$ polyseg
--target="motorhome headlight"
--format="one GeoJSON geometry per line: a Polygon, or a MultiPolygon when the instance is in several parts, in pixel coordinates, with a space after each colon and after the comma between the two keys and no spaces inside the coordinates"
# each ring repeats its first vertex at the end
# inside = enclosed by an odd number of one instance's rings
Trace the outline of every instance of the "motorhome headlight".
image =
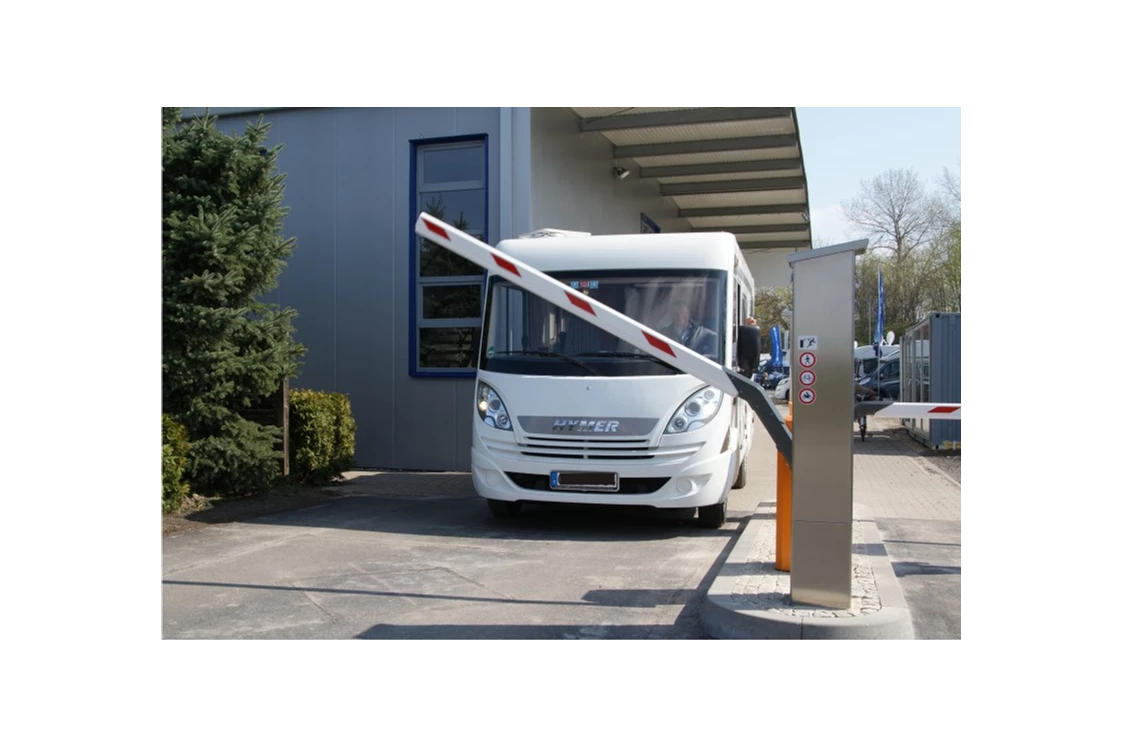
{"type": "Polygon", "coordinates": [[[665,433],[671,434],[692,431],[702,427],[711,420],[718,411],[722,401],[723,393],[715,387],[706,387],[692,394],[675,412],[665,429],[665,433]]]}
{"type": "Polygon", "coordinates": [[[512,430],[510,418],[501,399],[494,390],[483,382],[479,382],[477,389],[477,412],[485,424],[501,430],[512,430]]]}

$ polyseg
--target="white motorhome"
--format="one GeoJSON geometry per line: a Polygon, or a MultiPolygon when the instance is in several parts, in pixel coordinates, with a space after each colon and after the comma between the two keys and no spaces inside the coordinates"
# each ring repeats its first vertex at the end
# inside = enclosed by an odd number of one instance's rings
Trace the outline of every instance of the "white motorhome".
{"type": "Polygon", "coordinates": [[[857,346],[854,351],[854,374],[855,382],[873,373],[884,359],[899,355],[900,345],[880,345],[880,355],[873,345],[857,346]]]}
{"type": "MultiPolygon", "coordinates": [[[[573,502],[698,509],[699,524],[719,528],[725,521],[728,491],[746,483],[744,464],[753,438],[754,414],[742,398],[734,398],[494,274],[489,279],[477,379],[477,418],[473,418],[472,473],[474,486],[496,516],[515,516],[525,501],[573,502]]],[[[669,337],[687,340],[701,354],[747,375],[758,361],[737,361],[738,326],[753,313],[753,282],[733,235],[725,233],[572,236],[543,230],[537,237],[502,241],[497,249],[669,337]],[[689,331],[680,336],[675,324],[684,304],[689,315],[689,331]]]]}

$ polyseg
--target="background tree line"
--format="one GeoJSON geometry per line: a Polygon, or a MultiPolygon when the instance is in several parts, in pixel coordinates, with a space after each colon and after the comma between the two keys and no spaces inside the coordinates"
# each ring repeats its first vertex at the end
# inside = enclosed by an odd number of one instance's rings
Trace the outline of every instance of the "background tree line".
{"type": "MultiPolygon", "coordinates": [[[[881,268],[885,302],[884,334],[892,330],[899,340],[906,330],[932,312],[955,312],[961,309],[961,209],[960,176],[946,169],[934,185],[925,186],[913,170],[889,170],[870,180],[862,180],[859,195],[843,203],[844,215],[854,230],[853,238],[869,238],[869,249],[856,259],[856,283],[855,338],[860,345],[871,344],[876,325],[878,268],[881,268]]],[[[792,288],[786,287],[757,289],[755,316],[762,332],[763,353],[770,350],[770,330],[775,324],[790,332],[790,321],[782,316],[792,305],[792,288]]]]}

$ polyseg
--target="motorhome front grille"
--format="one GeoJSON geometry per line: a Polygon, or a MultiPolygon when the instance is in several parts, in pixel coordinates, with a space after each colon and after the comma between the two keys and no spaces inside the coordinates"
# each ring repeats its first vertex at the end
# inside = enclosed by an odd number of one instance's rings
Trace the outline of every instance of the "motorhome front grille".
{"type": "Polygon", "coordinates": [[[529,436],[517,443],[488,439],[481,440],[487,451],[498,457],[547,461],[554,466],[574,461],[641,462],[648,464],[675,464],[685,461],[697,452],[705,444],[701,442],[675,445],[653,445],[643,439],[613,439],[538,437],[529,436]]]}
{"type": "Polygon", "coordinates": [[[539,437],[527,437],[520,447],[521,454],[525,456],[538,457],[558,457],[568,459],[650,460],[655,454],[646,439],[614,439],[539,437]]]}

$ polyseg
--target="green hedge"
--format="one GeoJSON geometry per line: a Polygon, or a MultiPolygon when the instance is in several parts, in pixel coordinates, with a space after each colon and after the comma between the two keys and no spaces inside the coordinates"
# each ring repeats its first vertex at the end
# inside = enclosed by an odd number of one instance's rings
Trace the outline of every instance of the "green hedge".
{"type": "Polygon", "coordinates": [[[183,477],[190,445],[186,428],[166,414],[162,414],[162,508],[164,512],[174,512],[178,510],[189,493],[190,487],[183,477]]]}
{"type": "Polygon", "coordinates": [[[352,415],[349,399],[346,395],[307,390],[291,390],[289,398],[290,475],[295,479],[304,482],[327,483],[352,466],[354,456],[356,424],[352,415]]]}

